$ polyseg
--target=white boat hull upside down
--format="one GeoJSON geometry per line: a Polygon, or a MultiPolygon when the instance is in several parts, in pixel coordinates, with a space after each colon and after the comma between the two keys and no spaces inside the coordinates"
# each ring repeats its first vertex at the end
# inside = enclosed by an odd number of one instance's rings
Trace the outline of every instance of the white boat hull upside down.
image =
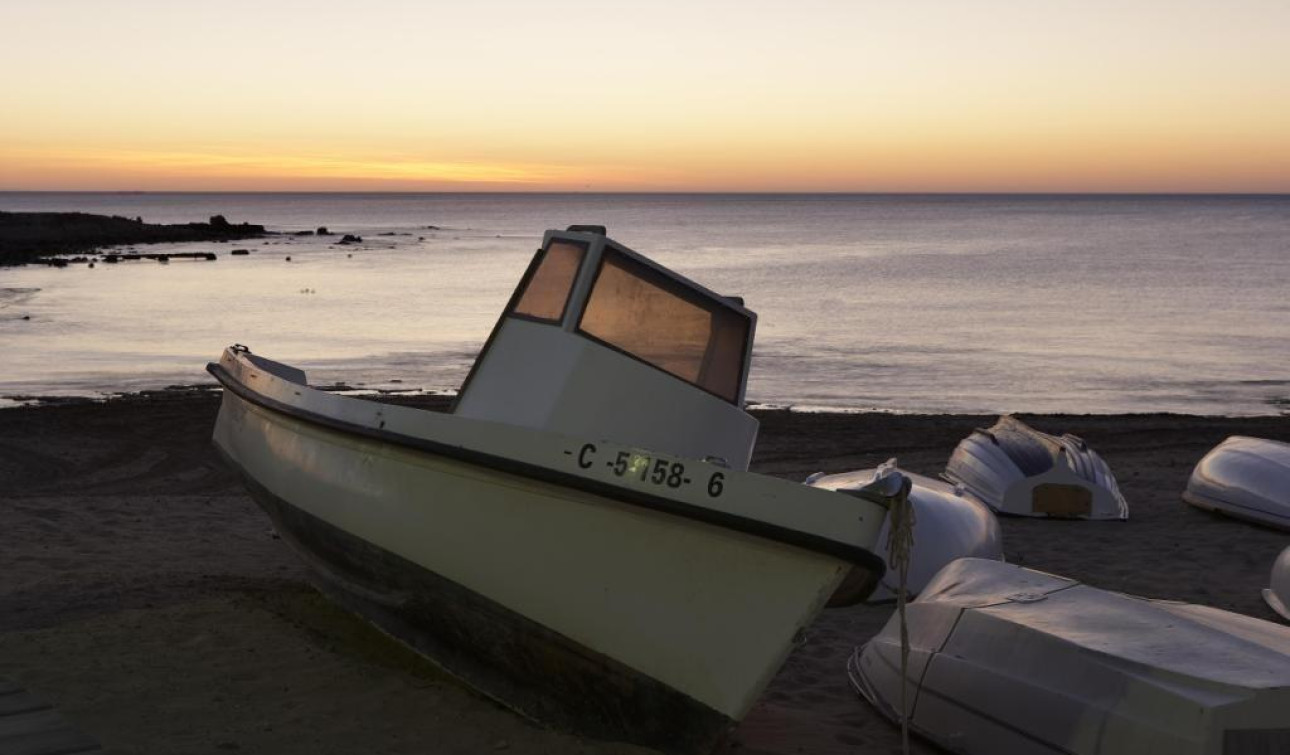
{"type": "Polygon", "coordinates": [[[1290,444],[1274,440],[1232,435],[1204,456],[1194,469],[1183,496],[1184,500],[1196,507],[1222,513],[1237,518],[1290,531],[1290,444]]]}
{"type": "MultiPolygon", "coordinates": [[[[1290,627],[1206,607],[1145,599],[1094,589],[1071,580],[994,561],[962,558],[946,567],[908,607],[909,651],[906,703],[912,729],[952,751],[972,755],[1016,754],[1137,755],[1247,755],[1290,752],[1290,627]]],[[[847,665],[854,688],[884,715],[897,722],[901,708],[901,650],[899,617],[893,617],[881,633],[856,652],[847,665]]]]}
{"type": "Polygon", "coordinates": [[[1271,573],[1270,586],[1264,589],[1262,594],[1268,605],[1286,621],[1290,621],[1290,547],[1286,547],[1281,553],[1275,562],[1271,573]]]}
{"type": "Polygon", "coordinates": [[[1128,506],[1108,465],[1078,437],[1071,435],[1053,436],[1033,429],[1014,417],[1006,414],[992,428],[976,430],[957,445],[949,460],[944,476],[948,481],[962,486],[996,512],[1019,516],[1082,519],[1127,520],[1128,506]]]}
{"type": "Polygon", "coordinates": [[[226,388],[214,440],[288,543],[318,570],[324,591],[481,691],[537,721],[596,738],[629,742],[676,753],[708,753],[746,712],[793,648],[795,639],[839,588],[862,600],[881,576],[883,562],[869,550],[886,512],[877,504],[702,462],[537,430],[337,396],[307,388],[303,373],[232,348],[210,370],[226,388]]]}
{"type": "MultiPolygon", "coordinates": [[[[890,471],[897,472],[912,481],[909,500],[914,516],[913,544],[910,552],[906,588],[909,597],[916,596],[943,567],[956,559],[968,557],[1003,560],[1002,537],[997,518],[984,504],[945,482],[902,470],[897,470],[892,460],[890,471]]],[[[887,470],[885,465],[879,468],[831,475],[814,475],[806,481],[808,485],[841,492],[862,489],[874,483],[887,470]]],[[[870,603],[895,599],[899,588],[896,569],[892,568],[889,551],[885,550],[889,538],[890,518],[885,518],[878,540],[888,569],[879,586],[869,598],[870,603]]]]}

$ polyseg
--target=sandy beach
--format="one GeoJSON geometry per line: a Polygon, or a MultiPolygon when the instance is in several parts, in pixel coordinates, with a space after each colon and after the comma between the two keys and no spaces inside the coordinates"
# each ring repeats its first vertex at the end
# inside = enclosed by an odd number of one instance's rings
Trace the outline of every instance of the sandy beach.
{"type": "MultiPolygon", "coordinates": [[[[640,749],[588,741],[539,728],[442,677],[433,667],[333,606],[311,589],[305,567],[271,531],[269,522],[216,457],[209,441],[219,401],[215,392],[176,389],[110,401],[0,410],[0,674],[53,703],[73,722],[115,753],[207,753],[232,751],[289,753],[629,753],[640,749]]],[[[1290,417],[1217,418],[1176,415],[1025,416],[1038,429],[1079,433],[1109,462],[1132,509],[1128,523],[1002,520],[1007,560],[1131,594],[1201,603],[1269,620],[1276,618],[1258,596],[1274,559],[1290,538],[1283,533],[1197,511],[1178,498],[1194,463],[1209,449],[1231,433],[1290,440],[1290,417]]],[[[845,657],[886,623],[891,605],[826,611],[733,737],[726,751],[759,754],[898,752],[899,733],[851,693],[843,669],[845,657]]],[[[867,467],[894,456],[910,471],[937,475],[957,442],[974,427],[991,424],[993,416],[831,415],[759,412],[762,430],[753,469],[788,478],[867,467]]],[[[443,398],[404,400],[442,408],[443,398]]]]}

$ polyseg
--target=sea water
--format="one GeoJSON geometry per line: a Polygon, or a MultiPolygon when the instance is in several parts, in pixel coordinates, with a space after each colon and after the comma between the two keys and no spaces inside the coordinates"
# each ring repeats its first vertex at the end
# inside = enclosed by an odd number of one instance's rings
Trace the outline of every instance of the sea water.
{"type": "Polygon", "coordinates": [[[363,236],[362,244],[337,246],[338,236],[280,236],[264,240],[140,247],[140,251],[215,251],[218,261],[142,262],[0,269],[0,395],[83,395],[208,381],[202,368],[232,342],[308,370],[311,382],[381,389],[452,389],[460,383],[546,230],[574,223],[603,224],[621,242],[721,293],[742,296],[759,317],[749,400],[810,409],[981,412],[1272,414],[1290,411],[1290,196],[1066,196],[479,194],[140,194],[0,193],[0,211],[87,211],[164,222],[203,221],[216,214],[286,232],[317,228],[363,236]]]}

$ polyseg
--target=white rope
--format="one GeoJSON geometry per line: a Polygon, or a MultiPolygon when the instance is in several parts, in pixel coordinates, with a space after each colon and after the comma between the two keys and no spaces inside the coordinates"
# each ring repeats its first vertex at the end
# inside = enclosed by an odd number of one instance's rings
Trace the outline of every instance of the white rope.
{"type": "Polygon", "coordinates": [[[911,553],[914,540],[915,513],[909,499],[912,484],[909,478],[902,476],[903,481],[900,491],[890,498],[888,541],[887,545],[889,566],[895,569],[898,575],[897,600],[897,610],[900,621],[901,656],[900,669],[900,719],[902,743],[902,752],[906,755],[910,754],[907,694],[907,676],[909,649],[909,638],[906,620],[907,580],[911,553]]]}

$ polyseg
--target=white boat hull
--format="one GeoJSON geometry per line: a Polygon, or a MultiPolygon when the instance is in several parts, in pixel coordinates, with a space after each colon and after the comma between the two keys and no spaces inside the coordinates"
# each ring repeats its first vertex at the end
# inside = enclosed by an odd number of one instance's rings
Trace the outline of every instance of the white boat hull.
{"type": "Polygon", "coordinates": [[[1080,439],[1071,435],[1054,436],[1034,430],[1011,416],[1004,416],[991,428],[977,430],[958,444],[950,459],[943,477],[960,485],[995,511],[1009,515],[1074,519],[1097,519],[1124,520],[1128,518],[1128,506],[1108,465],[1080,439]]]}
{"type": "Polygon", "coordinates": [[[1286,547],[1275,562],[1271,572],[1270,587],[1263,589],[1263,597],[1270,607],[1286,621],[1290,621],[1290,547],[1286,547]]]}
{"type": "MultiPolygon", "coordinates": [[[[1214,609],[1138,598],[1099,590],[1066,579],[992,561],[964,559],[947,566],[908,609],[911,650],[908,668],[907,705],[913,729],[952,751],[964,753],[1064,753],[1116,755],[1225,755],[1284,752],[1290,747],[1290,628],[1214,609]]],[[[889,718],[897,719],[901,703],[899,619],[893,617],[884,630],[853,657],[848,667],[857,690],[889,718]]]]}
{"type": "MultiPolygon", "coordinates": [[[[613,474],[614,448],[606,442],[586,443],[481,422],[327,395],[282,378],[244,355],[228,354],[214,371],[227,386],[214,440],[286,538],[322,573],[327,591],[474,686],[534,719],[599,738],[628,741],[675,752],[709,751],[749,708],[793,647],[794,640],[854,568],[846,558],[723,525],[727,512],[685,507],[711,494],[717,474],[700,462],[686,462],[687,483],[671,493],[675,511],[642,505],[646,493],[618,490],[593,478],[613,474]],[[487,466],[478,450],[495,435],[528,448],[511,454],[513,470],[487,466]],[[558,463],[588,482],[581,488],[559,483],[558,463]],[[547,467],[530,466],[524,455],[553,459],[547,467]],[[550,469],[548,480],[533,475],[536,469],[550,469]]],[[[872,541],[880,522],[871,503],[868,523],[857,524],[849,499],[833,495],[840,510],[819,509],[821,528],[835,515],[860,538],[872,541]]],[[[792,488],[823,495],[799,485],[773,480],[761,493],[748,490],[747,507],[795,504],[792,488]]],[[[728,472],[720,505],[734,507],[753,474],[728,472]]],[[[756,520],[775,538],[783,528],[763,520],[756,520]]],[[[637,490],[650,487],[650,480],[628,475],[637,490]]]]}
{"type": "Polygon", "coordinates": [[[1210,451],[1195,467],[1182,498],[1194,506],[1290,531],[1290,444],[1272,440],[1233,435],[1210,451]]]}
{"type": "MultiPolygon", "coordinates": [[[[943,567],[956,559],[970,557],[1003,560],[1002,536],[996,516],[983,504],[942,481],[901,470],[901,474],[913,482],[909,497],[915,523],[906,587],[908,596],[916,596],[943,567]]],[[[893,569],[887,547],[890,525],[889,519],[885,518],[878,540],[887,570],[868,602],[880,602],[894,599],[899,588],[897,571],[893,569]]],[[[862,488],[873,480],[876,468],[839,474],[815,476],[808,480],[809,485],[842,492],[862,488]]]]}

